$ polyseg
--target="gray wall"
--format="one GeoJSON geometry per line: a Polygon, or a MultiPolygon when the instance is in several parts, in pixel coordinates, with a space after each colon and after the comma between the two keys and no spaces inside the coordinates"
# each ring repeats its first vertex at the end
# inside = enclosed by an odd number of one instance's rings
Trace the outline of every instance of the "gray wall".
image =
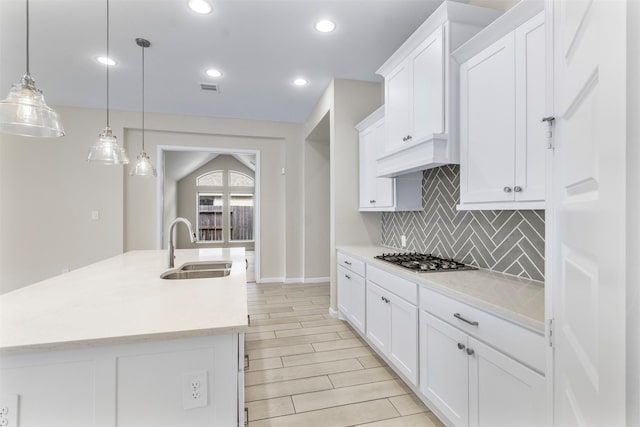
{"type": "MultiPolygon", "coordinates": [[[[219,155],[211,161],[197,169],[179,181],[177,187],[177,216],[183,217],[189,220],[192,224],[195,232],[197,221],[196,214],[197,196],[196,178],[202,174],[216,170],[221,170],[225,171],[234,170],[241,172],[251,177],[255,177],[255,172],[243,164],[230,155],[219,155]]],[[[184,248],[225,247],[244,247],[248,250],[253,250],[254,244],[247,242],[240,242],[232,243],[227,241],[218,243],[191,243],[188,234],[185,230],[180,230],[177,234],[177,248],[184,248]]],[[[223,238],[228,241],[228,235],[223,238]]],[[[213,190],[210,192],[217,192],[213,190]]]]}
{"type": "Polygon", "coordinates": [[[442,257],[455,259],[476,266],[540,281],[544,281],[544,211],[457,211],[456,206],[459,202],[460,175],[458,165],[449,165],[424,171],[423,180],[423,211],[413,212],[384,213],[382,219],[382,244],[394,248],[401,248],[401,234],[407,237],[407,249],[411,251],[426,252],[442,257]]]}

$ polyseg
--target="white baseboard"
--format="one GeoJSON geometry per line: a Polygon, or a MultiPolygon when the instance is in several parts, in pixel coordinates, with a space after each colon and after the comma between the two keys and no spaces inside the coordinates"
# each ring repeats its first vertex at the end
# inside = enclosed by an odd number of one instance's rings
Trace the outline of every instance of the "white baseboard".
{"type": "Polygon", "coordinates": [[[275,278],[261,278],[256,280],[256,283],[284,283],[285,281],[284,277],[277,277],[275,278]]]}
{"type": "Polygon", "coordinates": [[[298,277],[300,278],[288,278],[284,280],[284,283],[307,283],[311,284],[316,283],[322,283],[329,282],[331,278],[327,277],[323,277],[307,278],[298,277]]]}
{"type": "Polygon", "coordinates": [[[330,306],[329,309],[329,313],[333,318],[338,319],[340,318],[339,311],[335,310],[333,310],[330,306]]]}

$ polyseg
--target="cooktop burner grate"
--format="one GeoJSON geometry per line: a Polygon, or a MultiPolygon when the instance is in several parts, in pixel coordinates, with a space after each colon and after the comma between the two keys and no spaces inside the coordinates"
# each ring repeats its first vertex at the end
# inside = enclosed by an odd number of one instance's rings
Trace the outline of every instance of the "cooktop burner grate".
{"type": "Polygon", "coordinates": [[[452,259],[445,259],[433,256],[430,254],[424,254],[412,252],[406,253],[391,253],[375,256],[375,258],[392,263],[417,272],[443,272],[452,271],[475,270],[478,269],[461,263],[452,259]]]}

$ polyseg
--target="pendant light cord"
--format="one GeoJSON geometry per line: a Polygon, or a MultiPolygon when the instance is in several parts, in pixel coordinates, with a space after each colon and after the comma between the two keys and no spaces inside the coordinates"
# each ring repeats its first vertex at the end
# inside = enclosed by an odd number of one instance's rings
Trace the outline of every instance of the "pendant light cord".
{"type": "Polygon", "coordinates": [[[145,141],[144,137],[145,121],[145,61],[144,57],[145,47],[141,45],[142,51],[142,151],[145,152],[145,141]]]}
{"type": "Polygon", "coordinates": [[[109,45],[110,24],[109,17],[110,16],[109,9],[109,0],[107,0],[107,108],[106,117],[107,127],[109,127],[109,69],[110,67],[109,62],[110,58],[109,45]]]}
{"type": "Polygon", "coordinates": [[[30,66],[29,59],[29,41],[30,43],[29,36],[29,0],[26,0],[26,74],[30,76],[30,69],[29,71],[30,66]]]}

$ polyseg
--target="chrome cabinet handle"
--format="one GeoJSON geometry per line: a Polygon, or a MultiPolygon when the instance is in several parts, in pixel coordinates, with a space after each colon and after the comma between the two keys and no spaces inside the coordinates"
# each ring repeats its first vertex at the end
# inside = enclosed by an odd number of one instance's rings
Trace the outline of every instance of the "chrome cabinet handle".
{"type": "Polygon", "coordinates": [[[541,119],[541,122],[546,122],[553,123],[555,121],[555,117],[551,116],[547,117],[545,117],[541,119]]]}
{"type": "Polygon", "coordinates": [[[352,263],[348,261],[346,261],[345,259],[344,264],[348,265],[352,265],[352,263]]]}
{"type": "Polygon", "coordinates": [[[351,279],[351,276],[350,276],[346,274],[345,273],[345,277],[348,279],[351,279]]]}
{"type": "Polygon", "coordinates": [[[376,201],[377,200],[373,200],[373,199],[368,202],[372,204],[375,203],[376,201]]]}
{"type": "Polygon", "coordinates": [[[455,313],[453,316],[458,319],[469,324],[473,326],[477,326],[480,324],[476,321],[471,321],[466,319],[459,314],[461,313],[455,313]]]}
{"type": "Polygon", "coordinates": [[[380,297],[382,298],[380,299],[386,303],[389,303],[390,301],[390,300],[384,297],[380,297]]]}
{"type": "Polygon", "coordinates": [[[409,134],[406,138],[406,140],[411,140],[412,138],[411,134],[410,136],[409,134]]]}
{"type": "Polygon", "coordinates": [[[512,188],[507,186],[506,185],[503,189],[504,192],[506,193],[510,193],[512,190],[512,188]]]}
{"type": "Polygon", "coordinates": [[[244,370],[249,369],[250,365],[249,356],[248,354],[245,354],[244,359],[244,370]]]}
{"type": "Polygon", "coordinates": [[[470,356],[474,355],[475,351],[473,349],[467,348],[466,351],[466,353],[470,356]]]}
{"type": "Polygon", "coordinates": [[[457,345],[458,349],[463,350],[465,349],[465,345],[461,343],[457,343],[457,345]]]}
{"type": "Polygon", "coordinates": [[[513,188],[514,192],[520,192],[522,191],[522,187],[518,186],[516,186],[513,188]]]}
{"type": "Polygon", "coordinates": [[[403,137],[403,142],[406,142],[407,141],[407,137],[403,137]]]}

